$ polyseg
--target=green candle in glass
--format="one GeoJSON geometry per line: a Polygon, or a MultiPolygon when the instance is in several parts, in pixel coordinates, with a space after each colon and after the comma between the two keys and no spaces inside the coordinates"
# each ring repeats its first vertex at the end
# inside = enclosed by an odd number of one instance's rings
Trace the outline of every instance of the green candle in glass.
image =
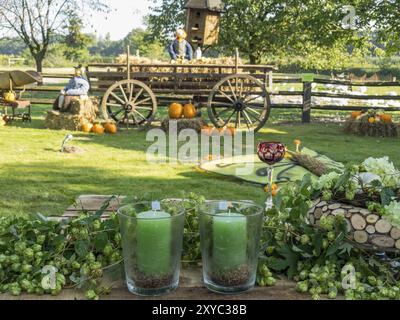
{"type": "MultiPolygon", "coordinates": [[[[227,212],[225,213],[221,213],[213,217],[213,259],[214,267],[219,270],[234,270],[247,263],[247,219],[243,214],[227,212]]],[[[221,204],[220,208],[224,208],[224,204],[221,204]]]]}
{"type": "Polygon", "coordinates": [[[139,271],[147,275],[158,275],[167,273],[170,269],[172,232],[171,225],[170,214],[166,212],[157,210],[158,206],[153,204],[153,210],[138,214],[137,218],[137,245],[136,249],[137,263],[139,271]]]}

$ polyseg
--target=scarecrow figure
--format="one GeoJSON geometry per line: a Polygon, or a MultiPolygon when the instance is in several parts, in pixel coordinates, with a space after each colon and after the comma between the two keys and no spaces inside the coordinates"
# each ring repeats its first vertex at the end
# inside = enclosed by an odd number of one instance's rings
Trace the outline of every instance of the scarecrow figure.
{"type": "Polygon", "coordinates": [[[53,109],[58,110],[64,112],[68,111],[69,106],[73,100],[79,99],[83,99],[87,98],[88,93],[90,89],[90,86],[88,81],[84,75],[84,70],[81,65],[79,65],[73,69],[75,69],[74,77],[70,80],[66,87],[62,90],[60,95],[54,104],[53,109]]]}
{"type": "Polygon", "coordinates": [[[187,60],[189,61],[193,59],[193,50],[190,44],[186,39],[187,35],[185,31],[182,29],[178,29],[176,33],[176,38],[170,45],[168,49],[172,62],[187,60]]]}

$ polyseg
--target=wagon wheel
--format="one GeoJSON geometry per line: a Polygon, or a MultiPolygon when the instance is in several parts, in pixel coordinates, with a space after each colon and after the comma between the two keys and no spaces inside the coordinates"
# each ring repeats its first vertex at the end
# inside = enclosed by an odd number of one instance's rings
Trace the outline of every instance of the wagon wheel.
{"type": "Polygon", "coordinates": [[[103,98],[102,103],[102,113],[113,119],[119,125],[123,125],[129,128],[144,128],[151,124],[157,111],[157,103],[155,95],[149,87],[140,81],[134,80],[124,80],[117,82],[108,89],[103,98]]]}
{"type": "Polygon", "coordinates": [[[244,74],[236,74],[225,78],[215,85],[209,96],[208,103],[208,111],[210,119],[217,128],[234,126],[238,130],[257,131],[261,129],[269,118],[270,110],[270,98],[264,84],[252,76],[244,74]]]}

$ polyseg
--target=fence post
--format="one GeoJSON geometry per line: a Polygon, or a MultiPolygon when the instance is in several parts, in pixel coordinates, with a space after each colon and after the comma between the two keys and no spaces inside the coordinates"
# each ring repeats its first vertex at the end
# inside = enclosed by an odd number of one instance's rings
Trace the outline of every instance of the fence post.
{"type": "Polygon", "coordinates": [[[305,123],[310,123],[311,119],[311,112],[312,92],[312,82],[303,82],[303,98],[302,117],[302,122],[305,123]]]}

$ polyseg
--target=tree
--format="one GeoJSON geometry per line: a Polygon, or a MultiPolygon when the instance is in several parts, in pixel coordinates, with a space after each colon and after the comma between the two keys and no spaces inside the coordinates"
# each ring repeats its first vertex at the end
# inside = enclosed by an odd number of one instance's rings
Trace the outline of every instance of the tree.
{"type": "Polygon", "coordinates": [[[90,10],[107,10],[108,7],[100,0],[0,0],[0,27],[16,34],[26,45],[35,61],[37,71],[42,73],[43,65],[43,61],[53,38],[64,29],[71,15],[90,10]]]}
{"type": "Polygon", "coordinates": [[[169,41],[171,37],[175,32],[178,27],[185,25],[186,21],[186,13],[184,7],[188,0],[153,0],[154,5],[151,9],[153,12],[146,17],[146,22],[149,30],[153,38],[160,41],[165,44],[169,41]]]}
{"type": "MultiPolygon", "coordinates": [[[[227,54],[232,54],[235,47],[249,59],[251,63],[260,63],[263,57],[267,55],[277,55],[308,52],[315,46],[328,48],[338,46],[345,48],[347,43],[358,44],[363,42],[364,38],[357,36],[355,30],[343,28],[341,21],[346,17],[343,7],[350,5],[359,6],[364,0],[325,0],[323,6],[320,0],[305,1],[301,0],[287,0],[283,1],[273,0],[224,0],[225,8],[221,21],[221,31],[219,47],[227,54]]],[[[153,13],[148,16],[148,23],[150,31],[156,36],[160,34],[163,40],[168,38],[173,30],[185,21],[184,1],[159,0],[153,9],[153,13]]],[[[361,20],[355,20],[359,25],[361,20]]]]}
{"type": "Polygon", "coordinates": [[[134,54],[139,50],[140,55],[150,58],[159,59],[169,58],[168,57],[165,46],[158,40],[154,39],[149,31],[138,28],[133,30],[125,37],[124,41],[125,47],[129,44],[131,53],[134,54]]]}
{"type": "Polygon", "coordinates": [[[74,61],[80,60],[80,61],[84,60],[89,56],[89,52],[88,47],[92,42],[93,39],[88,35],[87,35],[82,32],[83,22],[81,18],[77,14],[72,14],[69,18],[69,22],[67,28],[68,32],[63,42],[65,43],[66,49],[64,54],[67,59],[74,61]]]}

